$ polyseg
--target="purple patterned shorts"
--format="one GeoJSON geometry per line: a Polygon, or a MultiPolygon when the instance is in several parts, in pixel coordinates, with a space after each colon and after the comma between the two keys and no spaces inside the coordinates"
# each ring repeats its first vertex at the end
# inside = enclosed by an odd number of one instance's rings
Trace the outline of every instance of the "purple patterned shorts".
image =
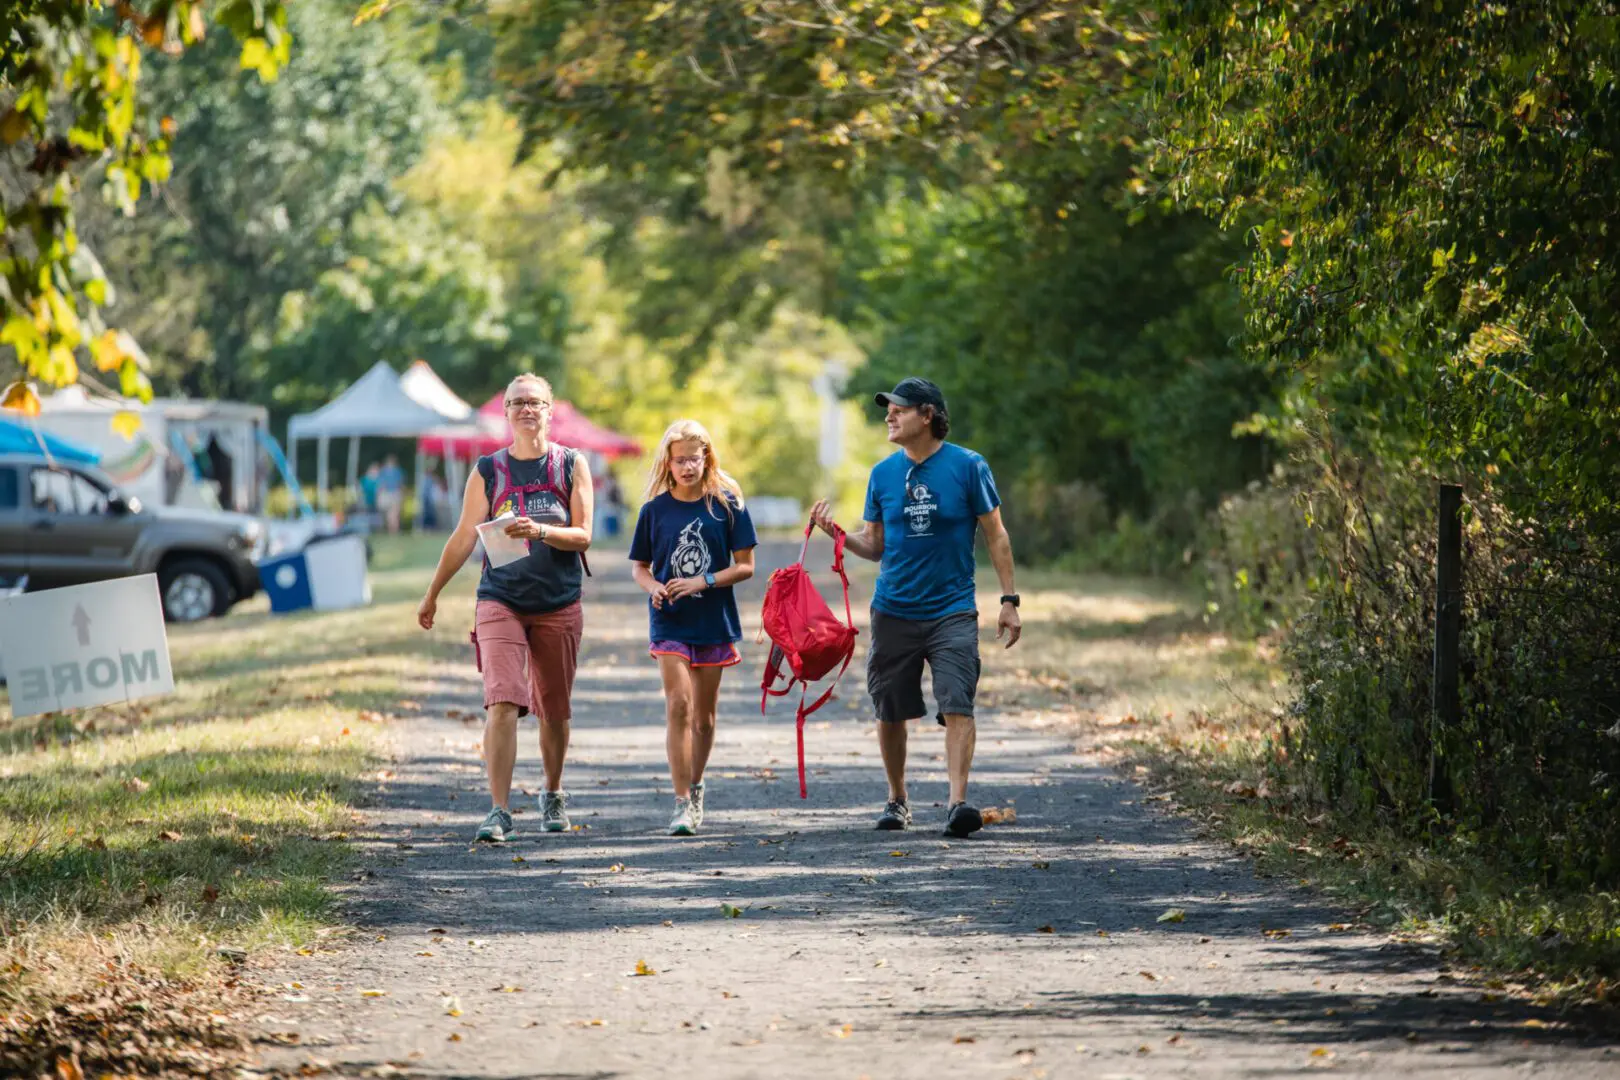
{"type": "Polygon", "coordinates": [[[694,645],[673,641],[653,641],[648,649],[651,656],[671,655],[684,658],[691,667],[728,667],[741,663],[741,655],[735,643],[704,645],[694,645]]]}

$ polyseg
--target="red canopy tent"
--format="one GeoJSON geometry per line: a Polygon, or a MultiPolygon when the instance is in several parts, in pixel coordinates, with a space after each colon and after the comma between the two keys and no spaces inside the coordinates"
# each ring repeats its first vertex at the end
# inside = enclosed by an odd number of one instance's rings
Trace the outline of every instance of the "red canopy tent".
{"type": "MultiPolygon", "coordinates": [[[[505,418],[504,394],[497,394],[480,407],[472,423],[441,429],[419,438],[418,447],[422,452],[435,456],[467,459],[489,453],[511,444],[511,433],[505,418]]],[[[613,458],[639,455],[642,449],[636,441],[595,424],[584,416],[567,401],[556,401],[553,406],[549,433],[552,441],[564,446],[613,458]]]]}

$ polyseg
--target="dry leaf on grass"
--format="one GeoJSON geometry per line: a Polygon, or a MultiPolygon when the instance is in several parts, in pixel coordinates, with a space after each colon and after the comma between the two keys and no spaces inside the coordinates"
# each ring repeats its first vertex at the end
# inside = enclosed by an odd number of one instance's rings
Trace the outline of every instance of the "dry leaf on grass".
{"type": "Polygon", "coordinates": [[[168,842],[179,842],[184,839],[183,835],[177,831],[165,830],[159,834],[159,839],[168,842]]]}

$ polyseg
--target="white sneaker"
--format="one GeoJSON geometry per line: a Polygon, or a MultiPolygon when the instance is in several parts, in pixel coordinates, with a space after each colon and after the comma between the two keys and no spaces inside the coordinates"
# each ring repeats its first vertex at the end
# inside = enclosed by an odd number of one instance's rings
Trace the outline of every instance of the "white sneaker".
{"type": "Polygon", "coordinates": [[[694,828],[701,827],[703,823],[705,810],[704,798],[705,792],[705,783],[700,781],[691,785],[690,793],[691,808],[694,828]]]}
{"type": "Polygon", "coordinates": [[[692,800],[688,798],[676,798],[675,803],[675,812],[671,819],[668,831],[671,836],[688,836],[695,835],[697,827],[694,818],[692,808],[692,800]]]}

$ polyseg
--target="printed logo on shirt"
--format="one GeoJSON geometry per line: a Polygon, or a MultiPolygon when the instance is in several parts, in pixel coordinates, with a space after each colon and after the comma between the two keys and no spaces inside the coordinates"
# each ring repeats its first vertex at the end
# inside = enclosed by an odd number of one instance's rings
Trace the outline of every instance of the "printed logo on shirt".
{"type": "Polygon", "coordinates": [[[679,535],[677,544],[670,561],[672,575],[678,577],[702,577],[712,569],[712,560],[710,551],[701,534],[701,519],[694,519],[685,526],[679,535]]]}
{"type": "Polygon", "coordinates": [[[565,520],[561,502],[553,492],[549,491],[528,492],[525,499],[527,516],[534,520],[546,519],[565,520]]]}
{"type": "Polygon", "coordinates": [[[907,491],[907,502],[903,510],[907,522],[909,536],[932,536],[934,520],[939,508],[938,501],[928,487],[922,484],[910,485],[907,491]]]}

